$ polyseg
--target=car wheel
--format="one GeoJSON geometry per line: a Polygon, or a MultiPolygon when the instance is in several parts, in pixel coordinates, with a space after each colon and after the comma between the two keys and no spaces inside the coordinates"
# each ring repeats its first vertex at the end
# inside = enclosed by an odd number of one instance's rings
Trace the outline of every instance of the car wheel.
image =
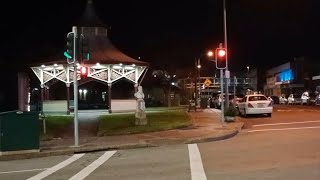
{"type": "Polygon", "coordinates": [[[267,116],[270,117],[272,116],[272,113],[268,113],[267,116]]]}

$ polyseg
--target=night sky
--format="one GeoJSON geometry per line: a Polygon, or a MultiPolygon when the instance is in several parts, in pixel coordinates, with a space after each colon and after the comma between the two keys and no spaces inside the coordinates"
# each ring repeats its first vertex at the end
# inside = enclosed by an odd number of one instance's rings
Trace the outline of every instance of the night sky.
{"type": "MultiPolygon", "coordinates": [[[[115,46],[126,54],[136,59],[140,56],[143,61],[150,62],[152,66],[162,68],[170,67],[174,68],[194,66],[194,59],[205,54],[207,50],[216,48],[219,42],[223,42],[223,17],[222,0],[175,1],[171,0],[153,1],[93,0],[96,12],[100,19],[108,25],[110,30],[109,37],[115,46]]],[[[272,67],[291,60],[296,56],[318,57],[320,34],[318,5],[309,0],[227,0],[227,18],[229,65],[231,70],[245,69],[247,65],[254,67],[272,67]]],[[[2,40],[0,61],[2,65],[7,63],[16,64],[23,64],[33,62],[59,53],[64,48],[66,35],[71,29],[75,22],[81,18],[86,5],[86,0],[48,0],[44,1],[2,2],[1,21],[2,40]]]]}

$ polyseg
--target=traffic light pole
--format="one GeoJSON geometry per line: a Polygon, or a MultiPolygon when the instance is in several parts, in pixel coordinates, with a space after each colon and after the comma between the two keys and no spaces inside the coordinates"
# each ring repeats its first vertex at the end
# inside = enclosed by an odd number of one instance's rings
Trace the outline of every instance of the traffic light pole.
{"type": "MultiPolygon", "coordinates": [[[[223,13],[224,23],[224,48],[228,49],[227,46],[227,33],[226,16],[226,0],[223,0],[223,11],[224,15],[223,13]]],[[[229,106],[229,91],[228,82],[229,78],[230,77],[226,76],[226,94],[225,92],[226,96],[226,108],[230,107],[229,106]]],[[[228,54],[226,54],[226,74],[230,75],[228,68],[228,54]]]]}
{"type": "Polygon", "coordinates": [[[75,26],[72,27],[72,31],[74,34],[74,42],[73,57],[74,61],[73,65],[74,69],[73,79],[74,83],[74,140],[75,146],[79,146],[79,142],[78,127],[78,88],[77,71],[77,62],[78,64],[77,57],[77,43],[78,43],[76,39],[77,37],[77,27],[75,26]]]}
{"type": "MultiPolygon", "coordinates": [[[[224,80],[223,75],[223,69],[220,69],[220,89],[222,97],[223,97],[223,89],[224,91],[223,86],[223,78],[224,80]]],[[[224,103],[222,98],[221,107],[221,121],[223,124],[224,120],[224,103]]]]}

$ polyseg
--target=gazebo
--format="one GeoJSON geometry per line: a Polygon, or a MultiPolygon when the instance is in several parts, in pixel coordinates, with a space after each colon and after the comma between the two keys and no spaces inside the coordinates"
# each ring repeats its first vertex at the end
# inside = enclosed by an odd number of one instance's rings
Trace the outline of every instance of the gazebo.
{"type": "MultiPolygon", "coordinates": [[[[148,69],[149,65],[148,63],[132,58],[117,49],[108,38],[108,28],[96,15],[94,9],[92,0],[88,0],[85,12],[80,22],[75,25],[79,34],[81,34],[88,40],[90,49],[90,60],[85,62],[85,64],[79,64],[78,68],[85,65],[88,69],[88,73],[87,78],[83,79],[78,75],[79,84],[83,84],[92,81],[96,81],[107,86],[108,97],[107,100],[108,106],[105,107],[110,112],[117,110],[125,110],[132,109],[134,101],[120,101],[112,100],[111,96],[112,92],[112,85],[119,80],[126,79],[134,85],[135,92],[138,86],[141,82],[148,69]]],[[[40,82],[41,92],[41,99],[43,106],[43,111],[66,111],[69,115],[71,106],[70,101],[70,87],[73,83],[73,74],[75,71],[72,64],[68,64],[68,63],[62,52],[56,56],[46,59],[44,63],[40,63],[29,66],[40,82]],[[47,101],[45,94],[49,94],[50,87],[60,81],[66,84],[67,99],[64,101],[47,101]]]]}

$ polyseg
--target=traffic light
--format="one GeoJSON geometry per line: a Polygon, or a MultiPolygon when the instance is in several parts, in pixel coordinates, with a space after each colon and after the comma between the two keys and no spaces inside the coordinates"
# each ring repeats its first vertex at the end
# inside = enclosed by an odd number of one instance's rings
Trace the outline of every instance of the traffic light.
{"type": "Polygon", "coordinates": [[[88,74],[88,67],[82,66],[81,65],[80,72],[81,79],[83,79],[87,78],[88,74]]]}
{"type": "Polygon", "coordinates": [[[226,59],[227,55],[227,51],[226,48],[217,48],[215,53],[216,63],[216,68],[219,69],[225,69],[227,64],[226,59]]]}
{"type": "Polygon", "coordinates": [[[75,59],[74,57],[75,55],[75,40],[74,33],[71,32],[67,34],[66,41],[66,48],[64,54],[65,58],[66,57],[68,61],[68,63],[73,63],[75,59]]]}
{"type": "Polygon", "coordinates": [[[82,36],[80,40],[80,48],[82,61],[83,60],[89,61],[90,59],[89,44],[89,43],[88,39],[87,39],[82,36]]]}

